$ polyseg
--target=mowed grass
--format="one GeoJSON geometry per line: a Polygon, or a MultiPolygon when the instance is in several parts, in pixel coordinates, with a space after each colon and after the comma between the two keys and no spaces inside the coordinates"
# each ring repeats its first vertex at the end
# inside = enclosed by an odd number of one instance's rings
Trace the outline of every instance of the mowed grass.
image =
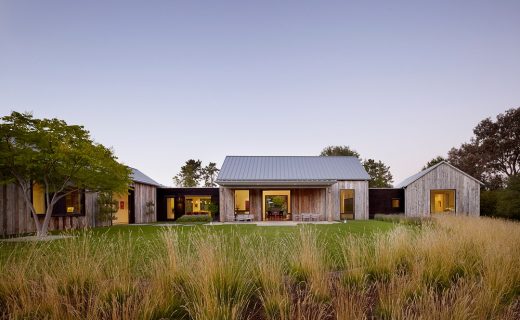
{"type": "Polygon", "coordinates": [[[357,221],[343,224],[290,227],[258,227],[251,225],[227,226],[119,226],[75,233],[76,237],[47,243],[0,243],[0,318],[102,319],[423,319],[517,319],[520,315],[520,227],[518,223],[486,218],[443,217],[414,226],[377,221],[357,221]]]}

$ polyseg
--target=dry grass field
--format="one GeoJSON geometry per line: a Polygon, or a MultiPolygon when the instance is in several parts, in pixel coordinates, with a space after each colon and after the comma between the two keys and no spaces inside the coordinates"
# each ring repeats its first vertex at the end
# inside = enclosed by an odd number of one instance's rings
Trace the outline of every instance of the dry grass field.
{"type": "MultiPolygon", "coordinates": [[[[440,217],[417,225],[385,223],[392,226],[373,232],[347,232],[345,228],[326,229],[309,226],[294,227],[292,231],[277,233],[242,232],[239,226],[226,229],[199,227],[190,229],[175,227],[158,228],[155,237],[144,237],[134,233],[107,233],[88,231],[76,237],[46,243],[0,244],[0,317],[7,319],[229,319],[518,319],[520,315],[520,223],[484,218],[440,217]]],[[[383,223],[368,220],[367,225],[383,223]]]]}

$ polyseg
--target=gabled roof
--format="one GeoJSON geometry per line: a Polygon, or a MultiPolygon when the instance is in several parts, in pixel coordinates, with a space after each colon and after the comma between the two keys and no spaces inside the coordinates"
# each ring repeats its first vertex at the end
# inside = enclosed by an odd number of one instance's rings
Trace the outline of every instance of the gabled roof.
{"type": "Polygon", "coordinates": [[[407,178],[395,186],[395,188],[405,188],[412,183],[424,176],[428,173],[434,170],[438,167],[444,164],[461,173],[483,185],[483,183],[477,179],[459,169],[445,161],[443,161],[439,163],[407,178]]]}
{"type": "Polygon", "coordinates": [[[143,173],[137,169],[133,168],[130,169],[132,170],[131,177],[132,181],[144,184],[153,185],[153,186],[162,187],[162,185],[143,173]]]}
{"type": "Polygon", "coordinates": [[[369,180],[370,177],[361,164],[358,158],[354,157],[336,156],[227,156],[224,161],[216,181],[220,185],[226,184],[239,183],[243,184],[248,182],[257,183],[296,183],[309,184],[326,183],[331,184],[338,180],[369,180]]]}

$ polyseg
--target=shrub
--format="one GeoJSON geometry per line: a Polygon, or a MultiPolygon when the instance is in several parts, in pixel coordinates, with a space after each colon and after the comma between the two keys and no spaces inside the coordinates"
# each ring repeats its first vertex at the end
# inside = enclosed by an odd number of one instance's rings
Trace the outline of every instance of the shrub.
{"type": "Polygon", "coordinates": [[[486,191],[482,191],[481,193],[480,202],[480,212],[482,216],[496,216],[497,214],[497,209],[499,193],[500,191],[495,190],[489,191],[490,190],[486,191]]]}
{"type": "Polygon", "coordinates": [[[181,223],[185,223],[204,222],[211,222],[212,220],[211,216],[208,214],[200,214],[196,215],[184,215],[180,217],[176,220],[176,222],[181,223]]]}

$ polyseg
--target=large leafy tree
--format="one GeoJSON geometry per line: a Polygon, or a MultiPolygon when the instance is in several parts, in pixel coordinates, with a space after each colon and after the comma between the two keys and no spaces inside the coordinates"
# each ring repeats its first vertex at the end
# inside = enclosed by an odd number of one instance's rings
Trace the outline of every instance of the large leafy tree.
{"type": "Polygon", "coordinates": [[[520,172],[520,108],[507,110],[505,113],[497,115],[496,122],[489,118],[483,120],[475,127],[474,131],[475,137],[473,143],[477,145],[481,156],[486,162],[486,168],[489,172],[505,176],[508,178],[517,176],[520,172]]]}
{"type": "Polygon", "coordinates": [[[201,170],[201,177],[204,181],[204,186],[207,187],[216,187],[216,185],[215,181],[219,170],[214,162],[211,162],[201,170]]]}
{"type": "Polygon", "coordinates": [[[518,176],[520,172],[520,108],[507,110],[505,113],[497,115],[496,122],[489,118],[483,120],[473,129],[474,137],[467,143],[462,144],[459,148],[452,148],[448,153],[448,161],[457,167],[478,179],[484,182],[488,189],[494,189],[503,188],[507,181],[512,177],[518,176]]]}
{"type": "Polygon", "coordinates": [[[427,169],[436,165],[442,162],[447,160],[445,158],[441,156],[437,156],[426,163],[426,165],[421,169],[423,170],[427,169]]]}
{"type": "Polygon", "coordinates": [[[377,161],[373,159],[368,159],[363,161],[363,165],[368,174],[370,175],[371,179],[369,182],[369,187],[380,188],[387,188],[392,186],[393,178],[390,172],[390,167],[385,165],[382,161],[377,161]]]}
{"type": "MultiPolygon", "coordinates": [[[[390,167],[385,165],[381,160],[377,161],[373,159],[367,159],[362,161],[362,164],[369,175],[370,175],[371,179],[369,183],[369,187],[391,187],[393,180],[392,174],[390,172],[390,167]]],[[[351,156],[356,157],[360,160],[360,154],[349,146],[343,145],[345,146],[328,146],[321,151],[320,156],[351,156]]]]}
{"type": "Polygon", "coordinates": [[[360,154],[356,151],[345,145],[346,146],[328,146],[321,151],[320,156],[353,156],[359,158],[360,158],[360,154]]]}
{"type": "Polygon", "coordinates": [[[42,237],[47,235],[49,224],[54,207],[58,201],[67,195],[76,191],[83,190],[94,192],[125,192],[130,182],[130,169],[119,163],[111,150],[93,141],[89,133],[83,126],[75,125],[68,125],[65,121],[57,119],[36,119],[29,113],[13,112],[9,115],[1,118],[0,129],[0,177],[3,183],[15,183],[21,188],[25,202],[29,208],[34,219],[38,236],[42,237]],[[32,203],[31,194],[32,186],[36,183],[44,187],[45,193],[45,202],[46,206],[44,218],[41,222],[32,203]]]}
{"type": "Polygon", "coordinates": [[[189,159],[181,168],[180,173],[173,178],[175,184],[180,187],[197,187],[199,183],[199,179],[201,178],[202,162],[199,160],[189,159]]]}

